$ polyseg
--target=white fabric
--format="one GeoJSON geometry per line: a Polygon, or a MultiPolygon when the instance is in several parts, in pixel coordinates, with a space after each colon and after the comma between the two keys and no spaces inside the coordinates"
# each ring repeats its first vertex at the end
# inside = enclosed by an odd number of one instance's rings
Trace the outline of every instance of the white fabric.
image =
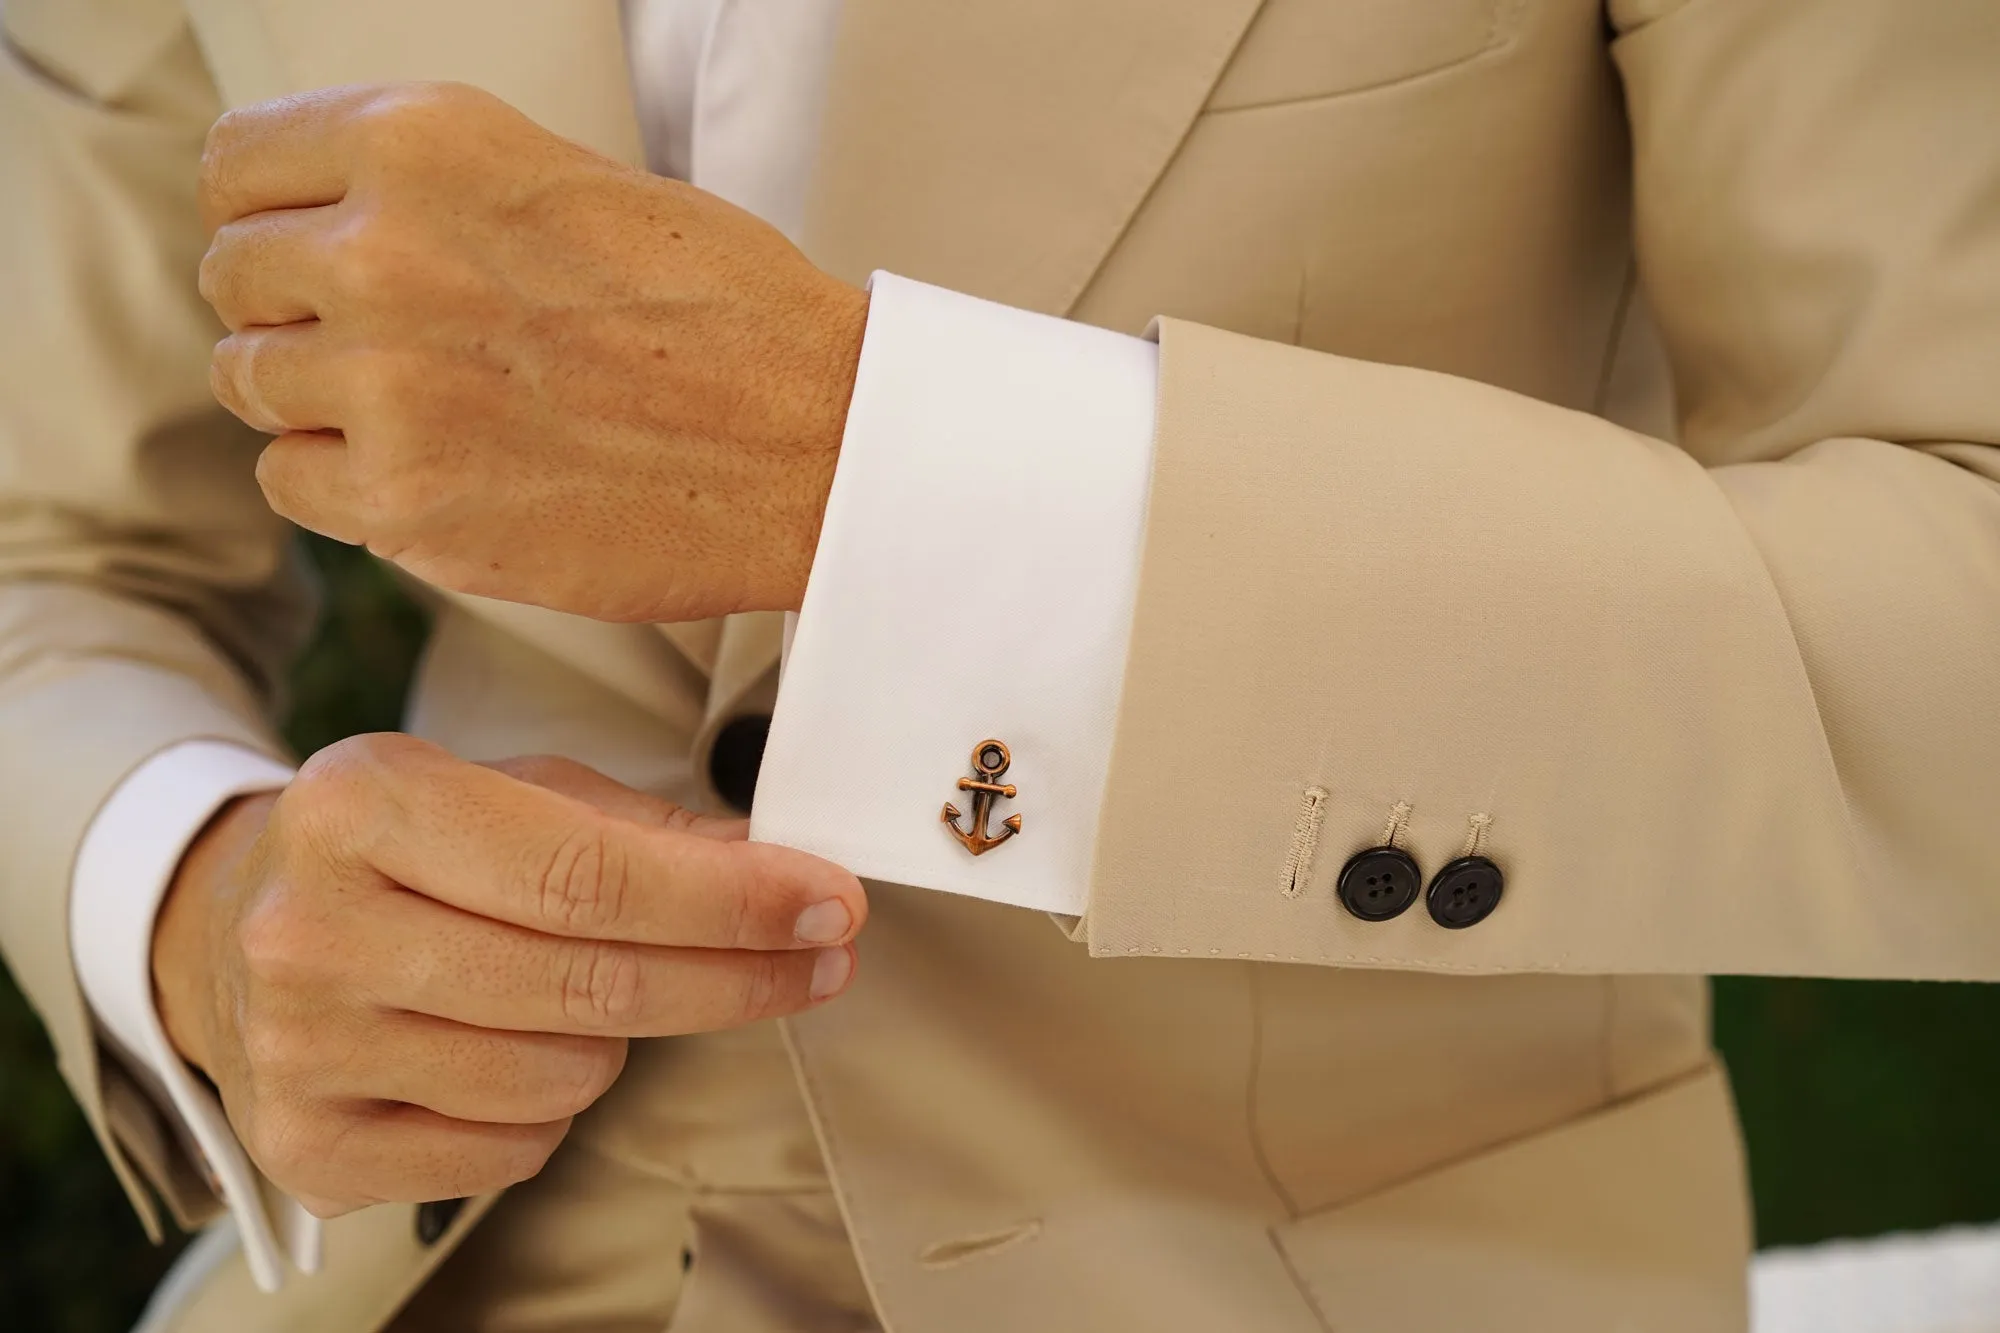
{"type": "Polygon", "coordinates": [[[1157,350],[1153,343],[878,273],[847,428],[807,593],[792,638],[752,812],[752,836],[822,854],[861,875],[1061,913],[1083,912],[1134,600],[1150,465],[1157,350]],[[1019,813],[1022,835],[976,858],[940,822],[947,799],[971,819],[972,800],[954,788],[984,738],[1005,742],[1013,757],[1004,778],[1020,795],[997,801],[989,827],[1019,813]]]}
{"type": "MultiPolygon", "coordinates": [[[[790,661],[758,802],[759,836],[822,850],[868,875],[1080,913],[1123,659],[1149,458],[1154,353],[1148,344],[886,278],[877,280],[856,401],[870,406],[849,424],[827,531],[813,575],[803,655],[790,661]],[[1019,844],[975,864],[934,819],[973,742],[990,734],[1013,745],[1025,827],[1019,844]],[[812,749],[857,730],[870,738],[842,755],[843,788],[860,799],[841,808],[813,780],[812,749]],[[978,503],[1008,530],[981,560],[964,521],[978,503]],[[1002,654],[978,649],[996,622],[1035,627],[1031,642],[1014,633],[1002,654]],[[896,543],[857,540],[885,521],[901,533],[896,543]],[[839,849],[817,846],[843,817],[850,835],[839,849]],[[896,665],[875,679],[856,678],[876,662],[896,665]]],[[[159,900],[187,843],[231,796],[285,784],[290,772],[238,747],[196,741],[159,754],[117,790],[88,830],[73,881],[72,945],[87,1002],[217,1175],[257,1285],[271,1291],[282,1281],[281,1250],[306,1272],[317,1268],[320,1224],[288,1199],[270,1216],[260,1203],[260,1181],[216,1101],[168,1046],[152,1004],[148,943],[159,900]]],[[[803,216],[841,0],[623,0],[629,62],[649,167],[729,198],[796,238],[803,216]]]]}
{"type": "MultiPolygon", "coordinates": [[[[272,1289],[280,1278],[280,1241],[259,1198],[259,1178],[233,1133],[213,1093],[181,1061],[168,1040],[153,1003],[150,960],[154,923],[166,889],[187,845],[223,804],[238,796],[285,786],[292,771],[253,751],[227,742],[199,740],[173,746],[140,765],[114,792],[86,832],[74,868],[70,907],[71,934],[80,987],[100,1026],[164,1095],[242,1228],[247,1259],[260,1286],[272,1289]]],[[[307,1272],[318,1267],[318,1226],[292,1204],[279,1220],[293,1246],[292,1261],[307,1272]]]]}
{"type": "Polygon", "coordinates": [[[1837,1241],[1803,1248],[1766,1251],[1757,1257],[1751,1274],[1752,1333],[2000,1333],[2000,1226],[1886,1236],[1866,1241],[1837,1241]]]}
{"type": "Polygon", "coordinates": [[[650,167],[657,173],[690,182],[758,215],[796,241],[803,219],[841,0],[625,0],[624,13],[636,104],[650,167]]]}

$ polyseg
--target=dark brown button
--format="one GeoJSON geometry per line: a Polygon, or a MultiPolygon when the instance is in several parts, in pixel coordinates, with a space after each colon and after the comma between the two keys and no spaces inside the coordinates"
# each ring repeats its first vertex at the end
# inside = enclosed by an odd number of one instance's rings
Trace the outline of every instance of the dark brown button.
{"type": "Polygon", "coordinates": [[[717,792],[728,804],[739,812],[748,813],[751,808],[762,758],[772,719],[764,714],[745,714],[732,719],[719,730],[709,755],[709,769],[711,780],[717,792]]]}
{"type": "Polygon", "coordinates": [[[415,1217],[415,1227],[417,1238],[423,1246],[429,1247],[435,1244],[448,1230],[462,1210],[466,1200],[462,1198],[424,1202],[418,1206],[415,1217]]]}
{"type": "Polygon", "coordinates": [[[1337,882],[1337,896],[1349,912],[1362,920],[1374,922],[1391,919],[1406,910],[1415,899],[1422,886],[1421,871],[1414,859],[1400,849],[1382,846],[1361,851],[1346,863],[1337,882]]]}
{"type": "Polygon", "coordinates": [[[1438,924],[1450,929],[1463,929],[1484,920],[1499,905],[1504,889],[1504,877],[1498,866],[1484,856],[1468,856],[1457,859],[1443,867],[1431,883],[1426,898],[1429,913],[1438,924]]]}

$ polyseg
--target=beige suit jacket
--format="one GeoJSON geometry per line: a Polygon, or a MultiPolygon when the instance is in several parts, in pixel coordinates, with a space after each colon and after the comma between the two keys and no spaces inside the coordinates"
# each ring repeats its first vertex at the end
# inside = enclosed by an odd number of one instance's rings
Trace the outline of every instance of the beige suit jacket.
{"type": "MultiPolygon", "coordinates": [[[[1706,1042],[1704,972],[2000,978],[2000,133],[2000,9],[1975,0],[1303,0],[847,0],[806,248],[851,280],[875,267],[1136,333],[1160,316],[1161,386],[1149,531],[1089,913],[1068,923],[884,885],[852,993],[786,1031],[796,1082],[874,1310],[894,1329],[1739,1329],[1746,1217],[1728,1096],[1706,1042]],[[1473,929],[1442,931],[1420,909],[1369,925],[1334,904],[1334,875],[1389,829],[1429,872],[1476,843],[1508,876],[1502,908],[1473,929]]],[[[639,151],[611,1],[7,0],[0,91],[0,887],[0,942],[136,1203],[142,1176],[186,1218],[213,1211],[205,1187],[92,1033],[68,963],[63,895],[80,833],[120,777],[167,743],[206,734],[270,749],[274,682],[310,619],[250,470],[257,444],[208,402],[192,163],[219,106],[356,79],[459,78],[491,89],[560,132],[631,160],[639,151]]],[[[445,604],[411,725],[474,755],[561,748],[661,792],[703,800],[706,747],[723,722],[769,705],[772,623],[620,628],[462,599],[445,604]]],[[[264,1301],[227,1264],[187,1304],[176,1328],[375,1328],[469,1228],[476,1207],[434,1246],[386,1206],[335,1223],[326,1274],[264,1301]]],[[[696,1097],[693,1076],[620,1106],[696,1097]]]]}

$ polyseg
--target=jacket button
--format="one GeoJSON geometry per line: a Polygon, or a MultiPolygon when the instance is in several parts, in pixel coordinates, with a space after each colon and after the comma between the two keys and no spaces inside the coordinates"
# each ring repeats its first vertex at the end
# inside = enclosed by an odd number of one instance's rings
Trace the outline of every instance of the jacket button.
{"type": "Polygon", "coordinates": [[[1440,870],[1428,889],[1426,901],[1430,915],[1440,925],[1450,929],[1463,929],[1484,920],[1498,905],[1504,892],[1504,877],[1498,866],[1484,856],[1466,856],[1453,861],[1440,870]]]}
{"type": "Polygon", "coordinates": [[[732,719],[719,730],[710,752],[709,771],[712,783],[719,795],[735,810],[747,814],[751,808],[762,758],[772,719],[766,714],[746,714],[732,719]]]}
{"type": "Polygon", "coordinates": [[[415,1216],[415,1229],[417,1238],[422,1245],[428,1248],[436,1243],[445,1233],[462,1210],[466,1200],[462,1198],[424,1202],[418,1206],[415,1216]]]}
{"type": "Polygon", "coordinates": [[[1412,857],[1398,848],[1383,846],[1362,851],[1348,861],[1341,872],[1337,886],[1338,897],[1349,912],[1360,919],[1373,922],[1391,919],[1406,910],[1415,899],[1422,884],[1421,871],[1412,857]]]}

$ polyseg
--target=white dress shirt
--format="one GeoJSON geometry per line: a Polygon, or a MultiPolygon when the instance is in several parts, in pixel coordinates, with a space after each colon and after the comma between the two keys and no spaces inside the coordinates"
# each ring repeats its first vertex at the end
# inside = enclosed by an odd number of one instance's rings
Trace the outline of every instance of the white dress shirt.
{"type": "MultiPolygon", "coordinates": [[[[1083,912],[1132,613],[1149,476],[1157,360],[1153,344],[877,273],[842,451],[804,604],[791,635],[752,818],[752,836],[808,849],[868,876],[1067,914],[1083,912]],[[970,813],[971,801],[955,789],[975,744],[991,736],[1010,746],[1015,796],[992,819],[1021,814],[1022,834],[995,854],[973,858],[938,818],[947,799],[970,813]],[[825,785],[824,754],[841,754],[842,796],[825,785]]],[[[153,1005],[149,945],[160,900],[186,847],[217,810],[237,795],[284,786],[290,771],[233,744],[192,740],[154,755],[119,786],[87,831],[72,878],[71,939],[81,987],[103,1031],[170,1113],[234,1215],[254,1280],[268,1291],[283,1281],[285,1255],[304,1272],[318,1267],[319,1225],[288,1199],[267,1210],[270,1190],[237,1142],[214,1096],[173,1053],[153,1005]]],[[[840,0],[624,0],[628,58],[650,167],[728,198],[797,237],[812,169],[840,0]]]]}

